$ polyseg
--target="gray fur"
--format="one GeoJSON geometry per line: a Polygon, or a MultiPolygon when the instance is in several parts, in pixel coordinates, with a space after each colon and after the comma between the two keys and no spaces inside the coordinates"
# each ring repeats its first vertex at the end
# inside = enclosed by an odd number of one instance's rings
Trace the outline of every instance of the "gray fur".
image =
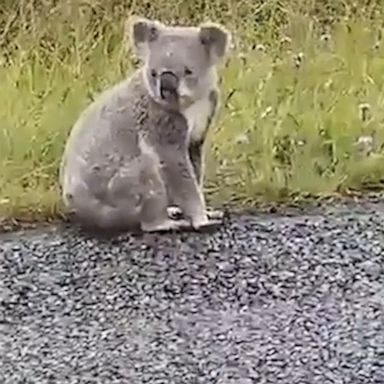
{"type": "Polygon", "coordinates": [[[129,31],[132,46],[144,64],[133,75],[105,91],[82,113],[73,128],[65,148],[60,169],[60,182],[64,204],[69,212],[84,224],[106,229],[126,229],[139,227],[145,231],[169,230],[184,227],[200,228],[210,223],[201,186],[202,168],[201,150],[207,130],[217,109],[218,92],[215,66],[226,50],[230,36],[221,26],[181,27],[170,27],[155,21],[134,18],[131,22],[129,31]],[[177,205],[187,220],[176,221],[169,217],[168,207],[171,203],[177,205]]]}

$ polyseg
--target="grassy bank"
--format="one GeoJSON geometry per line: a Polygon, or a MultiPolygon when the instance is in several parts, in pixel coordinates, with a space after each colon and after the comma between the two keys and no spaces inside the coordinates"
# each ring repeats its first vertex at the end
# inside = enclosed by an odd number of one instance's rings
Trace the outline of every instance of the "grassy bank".
{"type": "Polygon", "coordinates": [[[360,191],[381,188],[384,177],[384,163],[382,147],[384,142],[384,47],[381,43],[382,19],[380,12],[382,5],[356,8],[337,1],[329,2],[333,8],[320,8],[312,1],[233,2],[220,0],[207,2],[199,1],[130,2],[110,1],[108,7],[101,2],[69,1],[56,2],[50,0],[27,4],[3,1],[0,34],[0,217],[41,217],[54,216],[61,210],[57,186],[57,170],[67,134],[82,108],[101,90],[126,76],[133,68],[133,59],[122,42],[123,23],[129,12],[156,17],[163,20],[193,24],[208,19],[224,22],[234,34],[235,46],[229,59],[221,69],[223,104],[208,144],[206,190],[212,204],[219,205],[229,202],[244,206],[259,201],[276,201],[297,196],[342,193],[352,189],[360,191]]]}

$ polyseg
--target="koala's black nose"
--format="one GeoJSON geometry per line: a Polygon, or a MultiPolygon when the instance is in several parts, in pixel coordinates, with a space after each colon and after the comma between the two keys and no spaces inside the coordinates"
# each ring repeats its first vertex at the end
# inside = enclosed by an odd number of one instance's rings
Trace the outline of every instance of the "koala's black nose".
{"type": "Polygon", "coordinates": [[[167,99],[170,97],[175,97],[177,93],[178,83],[179,83],[178,79],[176,75],[169,71],[164,71],[160,76],[160,92],[161,96],[163,99],[167,99]]]}

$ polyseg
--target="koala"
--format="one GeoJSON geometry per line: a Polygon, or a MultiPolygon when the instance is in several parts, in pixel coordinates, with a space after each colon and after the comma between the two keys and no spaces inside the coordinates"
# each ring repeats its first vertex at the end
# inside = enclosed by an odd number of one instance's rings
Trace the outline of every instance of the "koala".
{"type": "Polygon", "coordinates": [[[200,229],[207,226],[220,224],[221,212],[207,210],[202,188],[203,173],[202,150],[206,134],[219,105],[219,94],[217,82],[217,65],[227,53],[231,34],[222,26],[212,23],[195,27],[183,26],[169,26],[158,21],[140,17],[131,17],[126,26],[130,45],[142,64],[131,75],[100,94],[80,115],[69,135],[60,164],[59,181],[63,203],[67,211],[77,220],[84,224],[104,230],[138,228],[145,232],[166,231],[184,228],[200,229]]]}

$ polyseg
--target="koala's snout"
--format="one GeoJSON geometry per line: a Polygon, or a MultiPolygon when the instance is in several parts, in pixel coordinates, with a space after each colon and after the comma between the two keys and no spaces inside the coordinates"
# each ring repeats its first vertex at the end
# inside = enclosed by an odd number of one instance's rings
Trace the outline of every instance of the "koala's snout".
{"type": "Polygon", "coordinates": [[[160,76],[159,80],[160,94],[161,98],[165,99],[166,100],[175,99],[177,96],[177,92],[179,84],[179,80],[177,76],[173,73],[169,71],[164,71],[160,76]]]}

